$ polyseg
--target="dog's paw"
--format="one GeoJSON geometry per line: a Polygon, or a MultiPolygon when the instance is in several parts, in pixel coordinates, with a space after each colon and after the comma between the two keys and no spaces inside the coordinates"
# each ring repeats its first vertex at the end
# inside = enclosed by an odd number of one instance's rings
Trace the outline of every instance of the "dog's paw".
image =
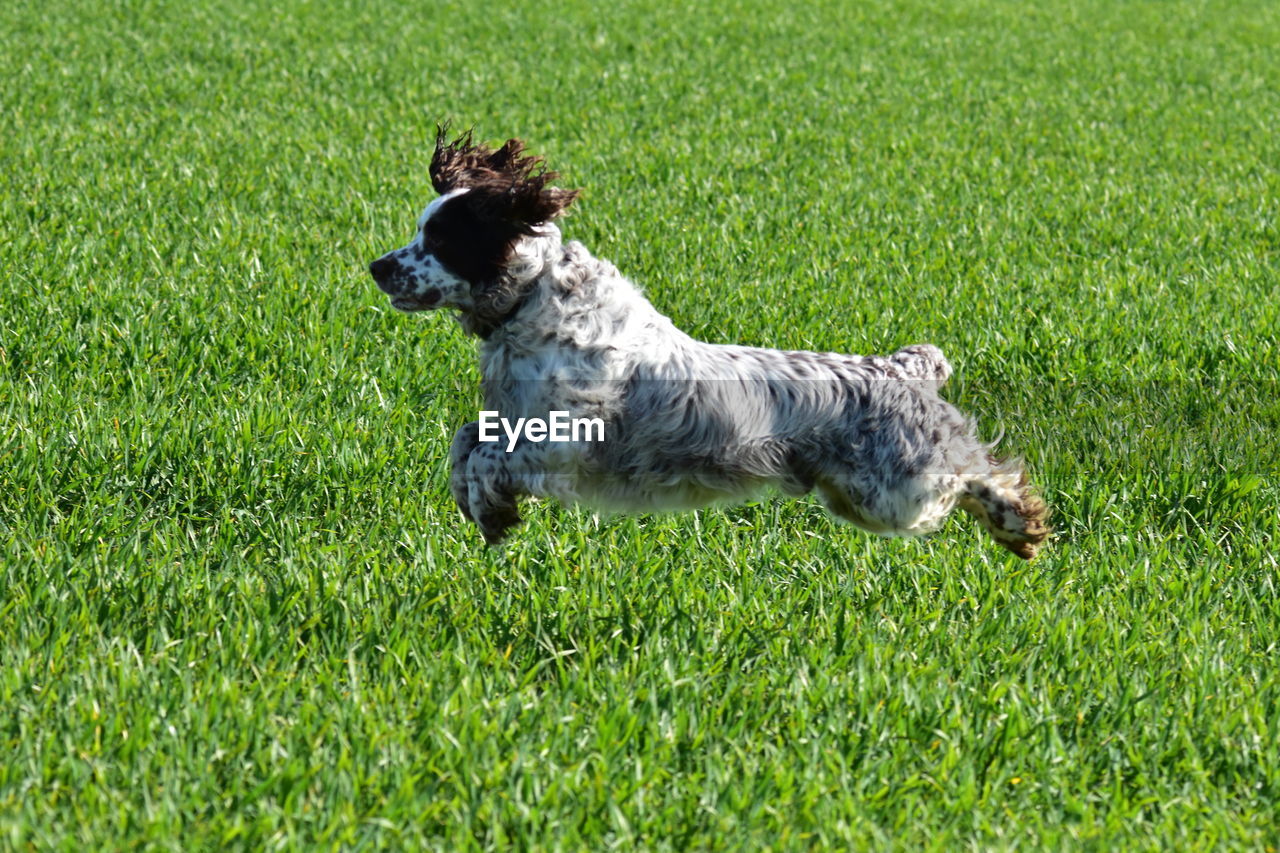
{"type": "Polygon", "coordinates": [[[500,544],[507,536],[510,530],[520,524],[522,520],[515,504],[501,506],[490,507],[484,512],[477,515],[475,522],[487,544],[493,546],[500,544]]]}

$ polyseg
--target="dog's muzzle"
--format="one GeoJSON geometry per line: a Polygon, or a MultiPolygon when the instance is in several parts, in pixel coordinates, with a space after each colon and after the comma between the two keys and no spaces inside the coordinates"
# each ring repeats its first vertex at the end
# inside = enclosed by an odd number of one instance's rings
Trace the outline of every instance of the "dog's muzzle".
{"type": "Polygon", "coordinates": [[[403,269],[397,261],[389,256],[384,256],[372,262],[369,267],[370,273],[380,290],[389,295],[396,295],[400,292],[395,279],[403,279],[403,269]]]}
{"type": "Polygon", "coordinates": [[[411,312],[431,309],[437,306],[443,295],[439,289],[432,287],[420,293],[406,293],[405,289],[410,280],[403,267],[396,259],[389,255],[378,259],[370,264],[370,272],[380,290],[389,296],[392,306],[400,311],[411,312]]]}

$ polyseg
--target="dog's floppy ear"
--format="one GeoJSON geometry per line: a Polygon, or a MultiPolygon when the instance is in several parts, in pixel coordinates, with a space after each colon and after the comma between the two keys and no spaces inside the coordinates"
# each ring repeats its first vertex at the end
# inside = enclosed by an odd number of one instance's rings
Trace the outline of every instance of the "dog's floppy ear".
{"type": "Polygon", "coordinates": [[[459,186],[467,167],[475,158],[476,147],[472,145],[472,131],[469,130],[450,143],[447,138],[449,123],[437,124],[435,147],[429,171],[433,188],[442,195],[459,186]]]}
{"type": "Polygon", "coordinates": [[[436,145],[430,170],[433,187],[441,194],[460,188],[468,188],[469,206],[485,218],[530,226],[549,221],[562,214],[578,196],[578,190],[565,190],[548,186],[559,174],[546,170],[543,157],[523,156],[525,146],[519,139],[510,139],[497,151],[472,143],[472,131],[467,132],[450,143],[447,139],[448,125],[437,125],[436,145]]]}
{"type": "Polygon", "coordinates": [[[542,158],[519,158],[518,154],[523,146],[518,140],[511,140],[494,154],[495,165],[503,165],[503,160],[509,158],[507,167],[475,183],[471,193],[473,206],[477,213],[486,218],[531,226],[550,221],[562,215],[578,196],[579,191],[547,186],[559,176],[556,172],[541,170],[542,158]]]}

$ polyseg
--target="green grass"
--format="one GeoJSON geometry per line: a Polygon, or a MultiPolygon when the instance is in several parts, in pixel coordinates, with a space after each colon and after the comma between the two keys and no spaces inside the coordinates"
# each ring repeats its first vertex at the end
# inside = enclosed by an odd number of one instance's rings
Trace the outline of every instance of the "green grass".
{"type": "Polygon", "coordinates": [[[0,7],[0,742],[0,848],[437,847],[443,849],[656,849],[1273,847],[1280,843],[1280,606],[1277,595],[1280,267],[1280,7],[1268,2],[833,2],[466,4],[412,9],[384,2],[19,2],[0,7]],[[1034,564],[1020,564],[959,517],[925,541],[882,541],[833,523],[813,501],[772,501],[687,515],[605,519],[543,503],[507,547],[488,551],[450,505],[445,478],[449,436],[479,408],[474,346],[447,317],[394,315],[365,275],[366,262],[404,241],[429,192],[426,169],[435,120],[447,116],[491,141],[521,135],[585,194],[564,230],[631,275],[683,329],[708,340],[868,353],[926,340],[942,346],[958,370],[947,394],[1026,459],[1054,509],[1058,538],[1034,564]]]}

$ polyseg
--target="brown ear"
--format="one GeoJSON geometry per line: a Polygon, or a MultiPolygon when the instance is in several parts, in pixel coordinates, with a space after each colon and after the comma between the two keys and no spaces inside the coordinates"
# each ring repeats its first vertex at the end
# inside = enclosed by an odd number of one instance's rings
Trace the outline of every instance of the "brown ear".
{"type": "Polygon", "coordinates": [[[520,232],[531,233],[534,226],[547,222],[561,215],[577,196],[577,191],[543,187],[535,179],[520,182],[502,181],[485,181],[472,186],[462,201],[481,219],[515,225],[520,232]]]}
{"type": "Polygon", "coordinates": [[[450,143],[447,138],[449,123],[437,124],[435,147],[429,171],[432,184],[437,193],[443,194],[457,187],[469,162],[474,159],[475,146],[472,145],[472,131],[469,130],[450,143]]]}
{"type": "Polygon", "coordinates": [[[546,186],[558,177],[557,173],[546,170],[543,157],[523,156],[525,145],[518,139],[510,139],[496,151],[485,146],[473,144],[471,130],[451,142],[447,141],[448,124],[437,126],[436,145],[430,169],[433,187],[441,194],[463,187],[472,190],[470,205],[478,214],[491,219],[519,223],[529,226],[549,221],[562,214],[577,197],[579,191],[546,186]]]}
{"type": "Polygon", "coordinates": [[[579,196],[581,191],[576,189],[568,190],[552,187],[541,192],[541,210],[544,217],[542,221],[549,221],[564,214],[579,196]]]}
{"type": "Polygon", "coordinates": [[[562,215],[578,196],[579,191],[545,186],[547,182],[555,177],[554,172],[510,182],[502,182],[476,187],[476,191],[486,197],[485,209],[493,218],[532,226],[550,221],[562,215]]]}
{"type": "Polygon", "coordinates": [[[528,157],[524,158],[519,157],[526,147],[521,140],[513,138],[508,140],[501,148],[487,155],[486,167],[495,173],[504,174],[518,174],[522,172],[528,172],[530,167],[540,162],[539,158],[528,157]]]}

